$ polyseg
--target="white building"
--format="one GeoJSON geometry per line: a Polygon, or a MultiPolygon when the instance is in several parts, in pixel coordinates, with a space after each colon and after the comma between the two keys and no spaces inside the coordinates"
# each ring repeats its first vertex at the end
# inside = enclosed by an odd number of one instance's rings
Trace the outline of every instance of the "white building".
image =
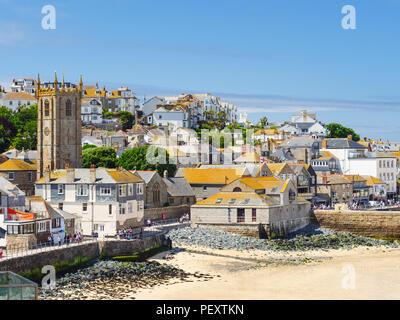
{"type": "Polygon", "coordinates": [[[23,105],[28,106],[33,105],[37,103],[37,99],[35,97],[28,93],[24,92],[11,92],[6,94],[5,94],[0,101],[0,105],[3,105],[14,111],[18,109],[18,107],[23,106],[23,105]]]}
{"type": "Polygon", "coordinates": [[[348,171],[349,174],[355,174],[372,176],[377,178],[387,184],[387,195],[390,199],[397,191],[396,185],[397,181],[396,176],[396,157],[389,153],[377,152],[369,152],[365,154],[365,157],[356,157],[352,158],[351,155],[348,164],[349,164],[348,171]]]}
{"type": "Polygon", "coordinates": [[[373,176],[385,182],[388,186],[388,198],[392,197],[396,192],[396,158],[392,153],[376,152],[369,152],[368,148],[350,139],[323,139],[321,151],[328,151],[334,155],[338,159],[341,173],[346,174],[360,175],[373,176]]]}
{"type": "Polygon", "coordinates": [[[152,114],[156,109],[158,105],[160,105],[164,104],[164,98],[163,98],[155,96],[150,99],[145,101],[142,106],[143,115],[146,116],[148,116],[152,114]]]}
{"type": "Polygon", "coordinates": [[[179,105],[164,105],[158,107],[153,113],[152,119],[152,123],[158,126],[164,126],[166,127],[171,126],[175,128],[183,127],[186,128],[190,128],[190,110],[179,105]]]}
{"type": "Polygon", "coordinates": [[[98,233],[99,237],[108,236],[115,236],[118,230],[125,227],[135,227],[143,225],[144,207],[144,181],[132,173],[125,170],[98,168],[92,168],[90,169],[74,169],[58,170],[51,172],[47,171],[41,179],[36,182],[36,195],[40,196],[49,201],[51,205],[69,213],[76,214],[81,218],[81,226],[83,235],[91,235],[93,231],[98,233]]]}
{"type": "Polygon", "coordinates": [[[16,79],[12,80],[11,88],[11,92],[24,92],[34,96],[36,93],[36,89],[37,87],[35,79],[31,78],[20,78],[16,79]]]}
{"type": "Polygon", "coordinates": [[[81,103],[81,117],[82,121],[84,124],[88,124],[92,123],[95,124],[102,123],[103,121],[103,109],[102,100],[99,98],[82,98],[81,103]]]}

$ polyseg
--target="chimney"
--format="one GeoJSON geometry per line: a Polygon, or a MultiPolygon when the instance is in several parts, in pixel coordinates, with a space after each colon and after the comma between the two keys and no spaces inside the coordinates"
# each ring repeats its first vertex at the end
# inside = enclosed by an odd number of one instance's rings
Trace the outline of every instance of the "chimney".
{"type": "Polygon", "coordinates": [[[90,183],[95,183],[96,181],[96,169],[94,164],[91,164],[90,169],[90,183]]]}
{"type": "Polygon", "coordinates": [[[45,183],[49,183],[50,181],[50,166],[48,166],[44,171],[43,176],[44,174],[44,177],[45,183]]]}
{"type": "Polygon", "coordinates": [[[74,183],[75,179],[75,169],[71,168],[67,165],[66,168],[66,182],[69,183],[74,183]]]}
{"type": "Polygon", "coordinates": [[[325,140],[326,139],[322,140],[322,149],[326,149],[327,145],[327,141],[325,140]]]}
{"type": "Polygon", "coordinates": [[[168,171],[166,170],[164,170],[164,178],[168,179],[168,171]]]}

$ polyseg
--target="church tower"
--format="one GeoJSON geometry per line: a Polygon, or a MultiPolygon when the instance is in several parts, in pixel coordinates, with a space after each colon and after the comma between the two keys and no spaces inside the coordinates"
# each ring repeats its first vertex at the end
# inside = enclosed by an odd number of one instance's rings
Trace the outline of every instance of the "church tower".
{"type": "Polygon", "coordinates": [[[43,177],[45,170],[65,169],[67,165],[72,168],[80,168],[82,159],[81,134],[81,102],[83,86],[81,76],[78,88],[70,88],[66,89],[64,83],[64,77],[61,84],[57,80],[57,75],[55,74],[54,85],[47,88],[41,88],[39,74],[37,81],[38,117],[37,152],[37,179],[43,177]]]}

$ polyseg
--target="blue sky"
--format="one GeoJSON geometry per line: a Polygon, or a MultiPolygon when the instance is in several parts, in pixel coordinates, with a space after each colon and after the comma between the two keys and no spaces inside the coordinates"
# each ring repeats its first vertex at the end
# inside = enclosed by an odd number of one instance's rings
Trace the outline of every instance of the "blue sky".
{"type": "Polygon", "coordinates": [[[337,1],[331,0],[276,0],[272,1],[240,0],[185,0],[117,0],[111,1],[77,0],[0,0],[0,83],[7,85],[13,77],[31,77],[40,72],[42,80],[52,80],[54,71],[65,72],[66,80],[77,82],[81,73],[85,82],[115,88],[120,85],[127,85],[135,91],[138,97],[189,92],[209,92],[236,103],[240,110],[247,111],[250,120],[255,121],[265,115],[272,121],[289,120],[291,115],[302,109],[316,112],[319,119],[325,123],[336,122],[352,127],[362,136],[400,141],[400,97],[399,62],[400,0],[337,1]],[[356,30],[345,30],[341,27],[342,7],[348,3],[356,8],[356,30]],[[44,5],[53,5],[56,9],[56,30],[42,30],[41,23],[43,16],[41,10],[44,5]]]}

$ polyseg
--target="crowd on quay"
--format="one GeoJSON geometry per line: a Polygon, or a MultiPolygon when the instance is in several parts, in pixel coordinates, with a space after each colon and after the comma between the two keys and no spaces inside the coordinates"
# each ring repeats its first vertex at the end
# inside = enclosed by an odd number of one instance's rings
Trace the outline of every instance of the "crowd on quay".
{"type": "MultiPolygon", "coordinates": [[[[350,210],[362,210],[368,208],[382,208],[387,207],[400,206],[400,201],[398,200],[390,199],[386,201],[386,202],[382,200],[376,201],[370,201],[366,203],[352,202],[354,203],[348,204],[347,205],[347,209],[350,210]]],[[[323,204],[314,204],[313,207],[314,210],[334,210],[334,205],[330,204],[326,204],[322,203],[323,204]]]]}
{"type": "Polygon", "coordinates": [[[139,239],[143,237],[143,228],[140,228],[140,232],[139,234],[134,232],[134,229],[131,227],[127,228],[125,228],[118,230],[118,234],[117,236],[119,240],[124,239],[128,240],[135,239],[139,239]]]}

